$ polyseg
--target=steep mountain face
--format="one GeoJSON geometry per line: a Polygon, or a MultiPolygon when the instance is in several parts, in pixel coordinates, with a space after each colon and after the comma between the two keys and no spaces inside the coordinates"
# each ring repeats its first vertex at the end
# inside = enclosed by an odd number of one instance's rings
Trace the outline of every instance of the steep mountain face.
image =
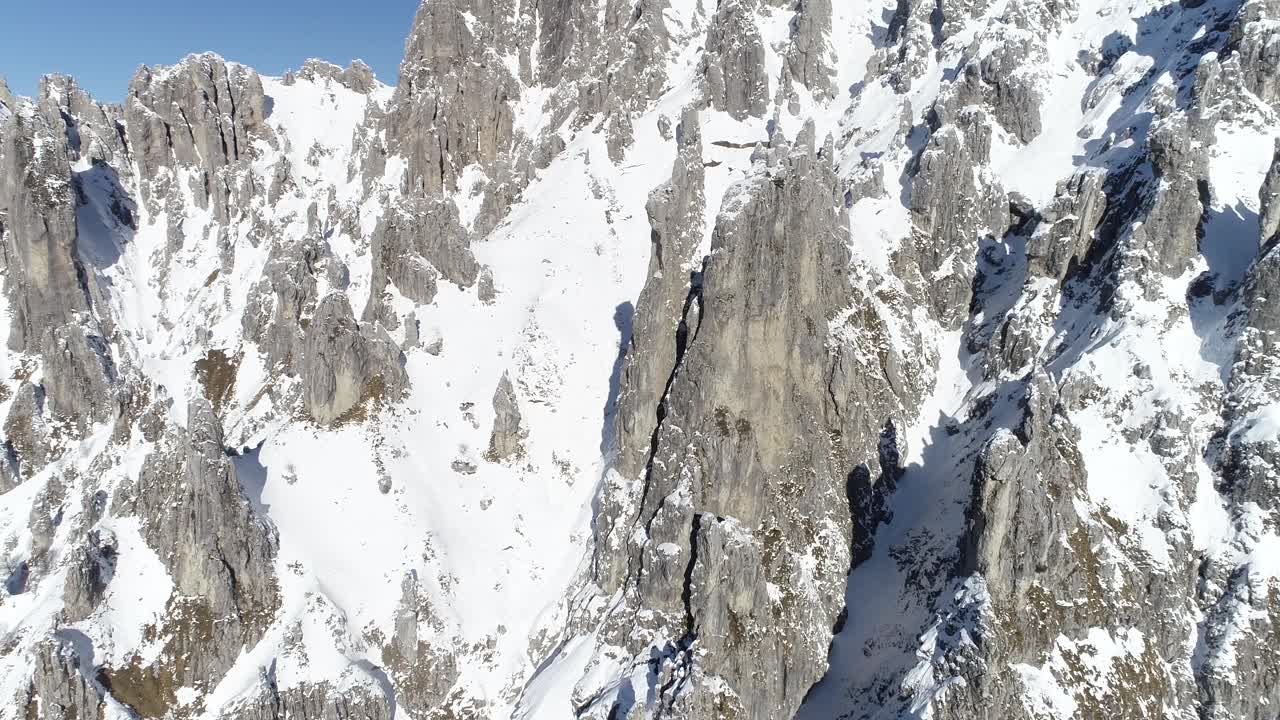
{"type": "Polygon", "coordinates": [[[342,68],[315,60],[278,79],[207,53],[136,73],[122,106],[97,103],[66,76],[46,76],[35,100],[0,89],[0,576],[0,719],[795,718],[1273,718],[1280,695],[1280,181],[1280,6],[1272,0],[993,2],[425,0],[413,21],[397,86],[382,85],[362,62],[342,68]]]}

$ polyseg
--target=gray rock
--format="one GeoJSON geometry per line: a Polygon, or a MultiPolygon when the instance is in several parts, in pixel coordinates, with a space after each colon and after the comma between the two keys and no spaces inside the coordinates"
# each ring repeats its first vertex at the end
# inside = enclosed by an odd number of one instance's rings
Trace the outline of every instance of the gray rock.
{"type": "Polygon", "coordinates": [[[1264,246],[1276,239],[1277,235],[1280,231],[1280,140],[1277,140],[1275,154],[1260,192],[1260,244],[1264,246]]]}
{"type": "Polygon", "coordinates": [[[883,74],[886,80],[895,91],[905,94],[916,80],[926,72],[935,45],[942,41],[941,28],[937,28],[937,4],[918,0],[899,0],[893,15],[890,19],[887,35],[887,47],[879,49],[868,65],[868,76],[872,77],[883,74]]]}
{"type": "Polygon", "coordinates": [[[472,162],[493,169],[514,140],[512,107],[509,101],[519,96],[519,83],[502,62],[484,62],[490,52],[499,53],[515,45],[512,4],[501,0],[462,0],[446,3],[421,3],[407,41],[397,89],[386,117],[387,143],[407,158],[404,191],[412,197],[456,190],[459,172],[472,162]],[[464,12],[475,20],[469,25],[464,12]]]}
{"type": "MultiPolygon", "coordinates": [[[[1040,36],[1010,32],[1001,34],[987,42],[994,48],[992,52],[969,62],[964,66],[958,79],[949,86],[940,104],[948,108],[947,114],[952,115],[973,104],[985,104],[999,123],[1024,143],[1032,141],[1041,131],[1040,111],[1043,100],[1038,79],[1020,70],[1038,61],[1044,53],[1040,36]]],[[[943,122],[951,121],[944,117],[943,122]]]]}
{"type": "Polygon", "coordinates": [[[48,329],[41,340],[40,353],[44,360],[44,375],[43,384],[49,410],[56,416],[68,420],[81,432],[86,431],[91,423],[113,420],[118,407],[113,388],[116,372],[104,339],[86,335],[84,328],[77,324],[48,329]]]}
{"type": "MultiPolygon", "coordinates": [[[[94,670],[87,665],[92,662],[92,657],[83,657],[73,642],[66,638],[56,637],[42,642],[31,654],[34,671],[24,697],[14,698],[14,708],[21,708],[27,720],[98,720],[107,716],[105,690],[87,674],[94,670]]],[[[89,641],[77,631],[70,631],[84,639],[84,645],[89,641]]]]}
{"type": "Polygon", "coordinates": [[[514,387],[510,380],[508,373],[504,372],[495,391],[493,402],[495,417],[488,450],[485,457],[492,462],[502,462],[520,458],[524,453],[523,441],[528,431],[521,426],[522,419],[514,387]]]}
{"type": "Polygon", "coordinates": [[[1280,440],[1265,433],[1250,432],[1255,424],[1264,423],[1256,414],[1271,406],[1280,390],[1280,366],[1274,361],[1280,351],[1280,245],[1271,244],[1250,269],[1241,289],[1241,309],[1236,321],[1236,352],[1232,363],[1224,411],[1227,431],[1220,460],[1224,486],[1220,489],[1238,506],[1254,505],[1267,514],[1271,522],[1280,522],[1280,440]]]}
{"type": "Polygon", "coordinates": [[[436,335],[434,339],[424,347],[425,351],[430,355],[435,356],[439,356],[442,354],[444,346],[444,340],[442,336],[436,335]]]}
{"type": "MultiPolygon", "coordinates": [[[[84,159],[96,162],[115,161],[128,154],[123,132],[123,118],[119,107],[99,104],[69,76],[54,74],[41,77],[39,95],[39,110],[51,124],[63,128],[69,156],[73,159],[84,159]]],[[[132,170],[126,166],[120,169],[123,174],[130,175],[132,170]]]]}
{"type": "Polygon", "coordinates": [[[44,388],[24,381],[14,396],[3,425],[4,439],[0,444],[5,456],[5,465],[9,470],[10,478],[3,490],[7,491],[22,481],[31,477],[53,459],[53,439],[46,424],[44,388]]]}
{"type": "Polygon", "coordinates": [[[175,171],[180,167],[194,171],[191,191],[201,209],[213,208],[217,217],[227,222],[232,206],[233,178],[227,169],[255,156],[254,141],[261,140],[274,144],[274,135],[265,123],[266,101],[260,79],[254,71],[209,53],[189,56],[173,67],[141,67],[132,79],[125,105],[125,118],[129,145],[143,180],[140,190],[143,201],[153,206],[175,188],[161,177],[162,170],[175,171]]]}
{"type": "Polygon", "coordinates": [[[382,659],[388,670],[388,674],[398,691],[397,696],[408,712],[425,715],[440,711],[450,698],[450,692],[459,675],[456,658],[443,648],[434,646],[419,635],[429,628],[440,629],[442,625],[419,581],[416,573],[410,572],[401,583],[402,592],[395,618],[395,635],[382,650],[382,659]]]}
{"type": "Polygon", "coordinates": [[[239,703],[228,715],[239,720],[289,720],[293,718],[304,718],[308,720],[393,720],[396,708],[395,697],[376,685],[373,677],[367,683],[340,689],[325,683],[308,684],[281,690],[269,675],[267,690],[260,697],[239,703]]]}
{"type": "MultiPolygon", "coordinates": [[[[965,680],[932,707],[943,718],[1005,717],[1034,718],[1024,702],[1023,681],[1010,669],[1022,663],[1037,667],[1047,649],[1063,638],[1083,640],[1093,627],[1122,633],[1133,613],[1144,613],[1176,627],[1185,601],[1177,591],[1183,578],[1165,576],[1156,568],[1145,569],[1146,577],[1127,578],[1113,570],[1118,559],[1099,550],[1121,545],[1114,533],[1126,530],[1117,524],[1093,523],[1079,515],[1076,508],[1087,507],[1084,460],[1077,448],[1078,437],[1049,378],[1041,373],[1031,378],[1021,399],[1022,416],[1013,429],[994,432],[979,450],[972,481],[972,496],[961,546],[959,576],[977,573],[990,600],[981,617],[952,617],[950,621],[970,623],[972,643],[942,642],[945,672],[965,680]]],[[[1143,694],[1105,692],[1076,694],[1079,710],[1090,715],[1114,709],[1126,717],[1148,717],[1150,700],[1181,708],[1189,701],[1190,685],[1162,669],[1156,649],[1163,640],[1155,630],[1148,636],[1145,655],[1120,659],[1127,682],[1143,688],[1143,694]]],[[[1168,631],[1173,648],[1181,645],[1173,626],[1168,631]]],[[[1075,681],[1068,676],[1061,681],[1070,687],[1075,681]]]]}
{"type": "MultiPolygon", "coordinates": [[[[846,356],[828,349],[829,321],[854,298],[847,276],[849,257],[840,233],[842,194],[828,155],[817,156],[810,124],[792,148],[776,142],[767,168],[762,164],[733,192],[719,215],[702,284],[693,286],[683,310],[684,328],[670,385],[664,391],[655,440],[634,494],[607,486],[601,501],[595,578],[607,595],[620,588],[626,607],[616,624],[604,623],[607,640],[638,652],[651,645],[667,649],[655,661],[664,673],[662,705],[673,705],[672,717],[711,717],[718,713],[758,719],[793,716],[808,688],[825,672],[829,632],[839,612],[854,539],[847,488],[852,471],[877,467],[878,425],[868,434],[861,417],[845,405],[858,379],[839,370],[846,356]],[[804,573],[794,563],[806,557],[804,573]],[[767,367],[769,382],[758,382],[767,367]]],[[[651,293],[654,306],[664,300],[651,293]]]]}
{"type": "Polygon", "coordinates": [[[1144,221],[1128,240],[1125,250],[1136,255],[1135,263],[1176,278],[1199,253],[1200,219],[1204,211],[1201,185],[1208,177],[1208,149],[1213,140],[1211,127],[1203,127],[1186,114],[1178,113],[1160,119],[1153,123],[1148,136],[1148,150],[1152,165],[1160,183],[1147,207],[1144,221]]]}
{"type": "Polygon", "coordinates": [[[786,53],[786,68],[789,78],[807,88],[819,99],[829,99],[835,95],[834,77],[835,71],[829,65],[831,50],[828,38],[831,30],[832,14],[831,0],[800,0],[796,5],[796,15],[792,22],[791,41],[786,53]]]}
{"type": "MultiPolygon", "coordinates": [[[[915,281],[929,301],[933,312],[944,325],[955,327],[968,315],[978,238],[983,235],[1002,236],[1008,223],[1008,204],[1002,188],[990,176],[974,172],[973,133],[966,133],[956,125],[944,125],[933,132],[919,160],[918,170],[913,180],[909,206],[912,219],[912,243],[898,252],[894,262],[901,267],[914,265],[919,274],[915,281]]],[[[985,117],[980,114],[971,117],[975,128],[987,127],[985,117]]]]}
{"type": "Polygon", "coordinates": [[[4,77],[0,76],[0,122],[3,122],[16,106],[16,101],[4,77]]]}
{"type": "Polygon", "coordinates": [[[334,82],[348,89],[361,94],[369,94],[377,85],[373,72],[370,67],[361,60],[353,60],[345,69],[321,59],[308,59],[296,74],[290,73],[295,79],[300,78],[311,82],[328,81],[334,82]]]}
{"type": "Polygon", "coordinates": [[[119,553],[118,544],[114,533],[105,529],[89,531],[85,543],[78,548],[67,577],[63,595],[64,613],[68,621],[75,622],[88,618],[98,606],[105,595],[106,590],[114,575],[119,553]]]}
{"type": "Polygon", "coordinates": [[[159,700],[171,705],[176,688],[217,682],[246,648],[254,645],[269,626],[279,605],[279,593],[272,566],[278,543],[274,527],[257,514],[243,493],[234,466],[224,450],[221,426],[208,400],[196,398],[187,405],[187,429],[172,427],[146,460],[136,483],[122,491],[113,502],[113,514],[143,517],[142,535],[148,546],[156,551],[172,578],[176,592],[156,634],[166,638],[163,661],[151,666],[121,666],[108,672],[114,696],[127,703],[134,693],[155,694],[157,687],[166,689],[159,700]]]}
{"type": "Polygon", "coordinates": [[[4,253],[7,269],[4,287],[13,308],[8,344],[11,349],[38,354],[45,330],[76,323],[90,312],[90,293],[83,281],[86,274],[77,245],[76,197],[73,189],[63,126],[53,127],[43,116],[18,113],[10,116],[0,137],[0,212],[4,212],[4,253]]]}
{"type": "Polygon", "coordinates": [[[341,260],[331,255],[326,258],[325,267],[325,275],[329,288],[336,290],[346,290],[350,283],[350,273],[348,268],[341,260]]]}
{"type": "Polygon", "coordinates": [[[377,80],[371,68],[363,60],[353,59],[339,77],[339,81],[347,88],[357,93],[368,94],[377,87],[377,80]]]}
{"type": "Polygon", "coordinates": [[[420,344],[420,326],[415,312],[411,312],[406,315],[404,323],[405,332],[404,349],[417,348],[420,344]]]}
{"type": "Polygon", "coordinates": [[[245,337],[257,343],[265,353],[270,366],[280,366],[290,374],[299,374],[305,336],[304,320],[315,313],[319,297],[319,287],[316,279],[321,261],[329,250],[316,239],[308,238],[295,242],[278,241],[272,245],[261,280],[251,289],[241,322],[245,337]]]}
{"type": "Polygon", "coordinates": [[[1229,47],[1237,56],[1245,87],[1263,101],[1275,108],[1280,108],[1280,30],[1275,26],[1280,17],[1280,9],[1273,0],[1248,0],[1242,3],[1229,32],[1229,47]]]}
{"type": "Polygon", "coordinates": [[[1085,259],[1094,239],[1094,235],[1105,214],[1108,200],[1104,190],[1105,174],[1099,170],[1085,169],[1059,184],[1053,201],[1027,244],[1028,273],[1062,280],[1085,259]]]}
{"type": "Polygon", "coordinates": [[[492,271],[487,265],[481,268],[477,283],[477,296],[484,304],[491,304],[496,300],[497,292],[492,271]]]}
{"type": "Polygon", "coordinates": [[[52,548],[55,536],[61,524],[66,496],[66,486],[61,477],[54,477],[49,480],[36,496],[29,512],[28,525],[31,535],[30,562],[38,570],[47,569],[47,553],[52,548]]]}
{"type": "Polygon", "coordinates": [[[462,287],[470,287],[475,284],[480,273],[480,267],[470,249],[470,238],[460,224],[456,206],[452,201],[412,198],[388,207],[379,221],[372,238],[373,275],[369,300],[363,312],[364,320],[381,319],[387,323],[389,308],[383,297],[387,283],[391,282],[402,295],[420,305],[429,304],[434,300],[439,276],[462,287]]]}
{"type": "Polygon", "coordinates": [[[396,402],[407,387],[407,376],[401,362],[401,352],[380,327],[357,324],[345,295],[334,293],[321,300],[306,334],[301,371],[304,405],[311,418],[322,425],[339,421],[350,412],[369,403],[396,402]]]}
{"type": "Polygon", "coordinates": [[[639,297],[623,367],[616,423],[618,451],[617,464],[622,474],[632,477],[641,474],[659,418],[659,407],[678,358],[679,332],[692,286],[701,283],[701,259],[693,257],[703,234],[701,219],[705,204],[701,133],[696,110],[685,110],[676,132],[679,149],[670,179],[651,193],[646,206],[651,228],[651,249],[647,281],[639,297]]]}
{"type": "Polygon", "coordinates": [[[728,0],[719,4],[709,26],[701,69],[710,105],[729,114],[737,120],[765,116],[769,84],[765,72],[763,41],[752,16],[753,4],[744,0],[728,0]]]}

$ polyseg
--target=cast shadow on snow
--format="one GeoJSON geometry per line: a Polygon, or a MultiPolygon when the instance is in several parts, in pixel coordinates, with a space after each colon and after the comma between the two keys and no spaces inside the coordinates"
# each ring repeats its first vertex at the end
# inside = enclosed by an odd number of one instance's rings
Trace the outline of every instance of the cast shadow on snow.
{"type": "Polygon", "coordinates": [[[263,519],[269,518],[270,506],[264,502],[263,495],[268,475],[267,468],[262,463],[260,457],[261,450],[265,444],[265,439],[254,448],[246,448],[240,453],[230,452],[229,455],[233,463],[242,493],[250,502],[256,513],[263,519]]]}
{"type": "Polygon", "coordinates": [[[353,664],[367,673],[379,686],[388,704],[390,712],[389,716],[393,718],[397,716],[397,696],[393,685],[384,669],[370,661],[366,659],[355,660],[353,664]]]}
{"type": "MultiPolygon", "coordinates": [[[[1047,363],[1057,374],[1120,331],[1122,320],[1113,316],[1115,296],[1122,278],[1122,248],[1133,229],[1145,221],[1151,210],[1154,170],[1145,152],[1153,115],[1140,107],[1151,97],[1161,77],[1168,74],[1178,88],[1173,98],[1178,109],[1187,109],[1194,98],[1195,70],[1205,55],[1223,50],[1226,34],[1241,4],[1233,0],[1217,0],[1191,10],[1171,2],[1137,19],[1134,39],[1114,33],[1103,41],[1104,54],[1098,77],[1089,85],[1088,94],[1108,78],[1121,58],[1131,52],[1151,59],[1154,63],[1124,91],[1121,105],[1107,118],[1105,131],[1085,145],[1085,155],[1076,157],[1076,167],[1093,166],[1106,170],[1107,209],[1085,256],[1072,264],[1063,283],[1053,335],[1059,341],[1047,363]]],[[[1211,360],[1207,349],[1223,312],[1220,305],[1239,282],[1256,253],[1257,215],[1242,205],[1218,209],[1210,205],[1207,188],[1201,188],[1207,211],[1202,219],[1199,249],[1210,270],[1192,286],[1192,296],[1187,299],[1194,329],[1202,341],[1201,355],[1211,360]],[[1214,295],[1213,304],[1198,301],[1201,295],[1214,295]]]]}
{"type": "Polygon", "coordinates": [[[111,281],[102,273],[119,261],[124,248],[132,239],[136,230],[136,205],[122,186],[115,170],[105,163],[95,162],[87,169],[72,174],[77,197],[76,217],[77,227],[77,246],[81,260],[94,271],[102,285],[109,286],[111,281]]]}
{"type": "Polygon", "coordinates": [[[1257,212],[1237,200],[1236,205],[1219,207],[1208,206],[1202,220],[1203,234],[1199,249],[1209,268],[1204,279],[1210,286],[1202,289],[1211,292],[1215,303],[1220,305],[1242,283],[1249,268],[1259,256],[1260,220],[1257,212]]]}

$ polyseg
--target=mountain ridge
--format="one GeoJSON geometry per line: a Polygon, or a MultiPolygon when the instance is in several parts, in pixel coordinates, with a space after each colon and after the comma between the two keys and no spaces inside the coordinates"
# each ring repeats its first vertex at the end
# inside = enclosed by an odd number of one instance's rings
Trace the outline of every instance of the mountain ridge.
{"type": "Polygon", "coordinates": [[[1270,642],[1280,608],[1277,523],[1280,369],[1275,363],[1280,8],[1271,0],[890,3],[760,0],[519,4],[510,0],[425,0],[414,19],[397,85],[381,85],[366,66],[314,62],[276,79],[207,53],[136,73],[124,104],[98,105],[69,78],[49,75],[35,100],[0,95],[0,210],[7,340],[0,354],[0,541],[7,576],[0,606],[1,718],[989,718],[1266,718],[1280,698],[1280,660],[1270,642]]]}

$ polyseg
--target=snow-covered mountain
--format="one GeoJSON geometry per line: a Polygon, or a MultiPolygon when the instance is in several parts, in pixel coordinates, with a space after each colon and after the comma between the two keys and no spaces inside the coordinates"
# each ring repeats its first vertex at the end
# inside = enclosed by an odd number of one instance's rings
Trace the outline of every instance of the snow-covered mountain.
{"type": "Polygon", "coordinates": [[[122,106],[97,103],[66,76],[46,76],[37,99],[16,98],[0,83],[0,493],[0,719],[529,719],[1151,718],[1275,720],[1280,707],[1280,11],[1277,0],[899,0],[425,0],[412,25],[397,87],[383,86],[361,62],[342,68],[314,60],[278,79],[207,53],[136,73],[122,106]]]}

